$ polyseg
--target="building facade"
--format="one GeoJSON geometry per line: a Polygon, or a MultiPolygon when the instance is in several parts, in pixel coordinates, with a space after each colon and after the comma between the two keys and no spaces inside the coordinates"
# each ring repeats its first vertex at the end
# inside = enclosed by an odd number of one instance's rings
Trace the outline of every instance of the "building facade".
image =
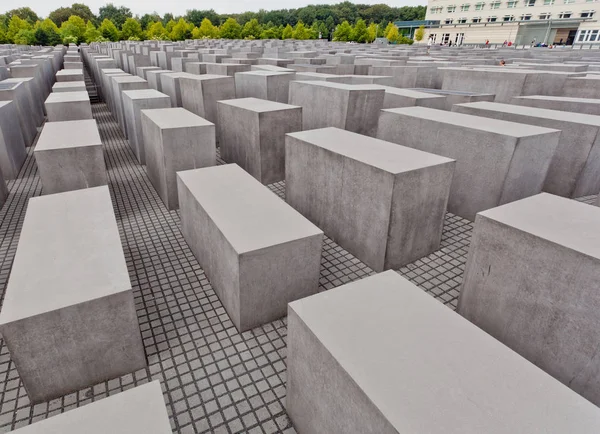
{"type": "Polygon", "coordinates": [[[487,40],[491,44],[501,44],[506,41],[516,45],[527,45],[541,43],[552,45],[564,45],[600,43],[600,24],[596,19],[600,11],[598,0],[443,0],[429,0],[426,18],[429,23],[438,23],[429,25],[424,43],[431,36],[435,44],[484,44],[487,40]]]}

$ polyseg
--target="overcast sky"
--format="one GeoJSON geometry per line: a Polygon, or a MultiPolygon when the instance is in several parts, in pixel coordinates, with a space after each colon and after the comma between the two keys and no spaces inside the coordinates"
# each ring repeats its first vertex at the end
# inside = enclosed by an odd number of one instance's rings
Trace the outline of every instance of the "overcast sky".
{"type": "MultiPolygon", "coordinates": [[[[257,11],[262,8],[267,10],[296,8],[312,4],[332,4],[339,3],[339,1],[316,0],[317,1],[293,0],[282,1],[278,0],[256,0],[252,2],[241,0],[223,0],[211,2],[203,2],[196,0],[177,0],[173,1],[165,0],[123,0],[112,2],[117,6],[125,6],[131,9],[134,15],[141,15],[155,11],[162,15],[169,12],[176,16],[185,14],[187,9],[213,9],[217,12],[222,14],[243,12],[248,10],[257,11]]],[[[87,4],[94,14],[98,14],[99,8],[109,2],[104,0],[72,0],[68,1],[52,0],[1,0],[0,7],[0,13],[12,9],[27,6],[31,8],[39,15],[45,17],[52,11],[60,7],[70,6],[74,2],[87,4]]],[[[410,6],[426,4],[426,0],[392,0],[384,2],[393,7],[410,6]]],[[[383,0],[362,0],[354,3],[369,4],[383,3],[383,0]]]]}

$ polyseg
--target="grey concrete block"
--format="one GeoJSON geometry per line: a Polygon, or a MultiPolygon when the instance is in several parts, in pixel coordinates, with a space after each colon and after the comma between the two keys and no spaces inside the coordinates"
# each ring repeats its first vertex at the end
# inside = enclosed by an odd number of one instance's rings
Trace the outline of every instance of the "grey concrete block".
{"type": "Polygon", "coordinates": [[[193,75],[186,73],[179,72],[175,73],[167,73],[160,76],[162,92],[169,95],[171,99],[172,107],[182,107],[181,93],[180,80],[181,77],[187,77],[193,75]]]}
{"type": "Polygon", "coordinates": [[[80,82],[56,82],[52,87],[52,92],[56,93],[61,92],[82,92],[87,91],[84,80],[80,82]]]}
{"type": "Polygon", "coordinates": [[[420,107],[408,107],[397,109],[386,109],[381,112],[377,137],[395,143],[455,159],[457,163],[448,203],[448,211],[473,221],[476,213],[509,202],[540,193],[560,137],[560,131],[546,128],[420,107]]]}
{"type": "Polygon", "coordinates": [[[219,63],[206,63],[206,74],[219,75],[224,75],[233,77],[237,73],[250,71],[251,66],[247,64],[220,63],[219,63]]]}
{"type": "Polygon", "coordinates": [[[556,129],[561,130],[560,140],[550,164],[542,191],[566,197],[577,197],[596,194],[600,191],[600,116],[596,116],[523,106],[485,102],[455,105],[453,111],[474,115],[556,129]]]}
{"type": "Polygon", "coordinates": [[[600,410],[428,295],[392,270],[291,303],[288,310],[286,409],[297,432],[305,434],[392,434],[409,432],[435,434],[507,434],[536,431],[553,434],[597,432],[600,425],[600,410]]]}
{"type": "Polygon", "coordinates": [[[36,124],[31,114],[32,109],[30,99],[25,84],[21,82],[17,83],[8,83],[0,82],[0,101],[14,101],[16,105],[19,120],[19,124],[25,141],[26,146],[31,146],[37,134],[36,124]]]}
{"type": "Polygon", "coordinates": [[[83,71],[83,63],[80,61],[74,61],[76,62],[70,61],[65,61],[63,65],[64,69],[67,70],[78,70],[83,71]]]}
{"type": "Polygon", "coordinates": [[[45,105],[48,122],[66,121],[88,119],[93,119],[91,105],[88,93],[85,91],[77,92],[53,92],[46,98],[45,105]]]}
{"type": "MultiPolygon", "coordinates": [[[[15,179],[17,176],[22,165],[26,158],[26,150],[18,119],[17,107],[15,101],[2,101],[0,104],[0,168],[3,176],[0,184],[4,184],[4,179],[15,179]]],[[[5,197],[6,185],[0,188],[0,195],[5,197]]]]}
{"type": "Polygon", "coordinates": [[[181,90],[181,97],[182,107],[211,122],[217,124],[217,101],[226,100],[235,98],[235,91],[234,78],[230,76],[205,74],[206,75],[193,75],[189,74],[179,78],[179,82],[181,90]]]}
{"type": "Polygon", "coordinates": [[[216,165],[216,133],[214,124],[182,108],[141,110],[141,125],[143,133],[143,143],[145,148],[147,172],[150,179],[159,195],[168,209],[178,209],[178,198],[176,172],[212,166],[216,165]]]}
{"type": "Polygon", "coordinates": [[[162,88],[161,75],[167,73],[172,73],[172,71],[168,70],[156,69],[158,70],[150,70],[146,72],[146,79],[149,83],[149,87],[158,91],[162,93],[162,88]]]}
{"type": "Polygon", "coordinates": [[[146,80],[148,80],[148,79],[147,75],[149,71],[160,71],[162,70],[158,67],[150,66],[140,66],[136,67],[136,75],[146,80]]]}
{"type": "Polygon", "coordinates": [[[229,163],[236,163],[262,183],[267,184],[284,180],[285,176],[285,134],[302,130],[302,107],[295,106],[254,98],[243,98],[224,101],[218,101],[218,123],[220,150],[221,159],[229,163]]]}
{"type": "Polygon", "coordinates": [[[144,368],[146,363],[131,286],[108,187],[105,186],[30,199],[25,217],[0,316],[0,330],[32,403],[43,402],[116,377],[144,368]]]}
{"type": "Polygon", "coordinates": [[[593,115],[600,115],[600,99],[588,98],[577,98],[553,96],[533,95],[531,96],[527,96],[515,97],[511,100],[511,104],[555,110],[565,111],[593,115]]]}
{"type": "Polygon", "coordinates": [[[188,244],[204,270],[223,305],[238,330],[245,331],[285,316],[288,302],[316,293],[318,286],[323,233],[265,187],[236,165],[227,165],[177,173],[182,232],[188,244]]]}
{"type": "Polygon", "coordinates": [[[149,383],[138,386],[120,393],[114,394],[107,398],[95,401],[86,405],[32,424],[16,430],[14,434],[51,434],[55,433],[68,434],[76,434],[84,432],[91,434],[109,433],[114,434],[171,434],[171,429],[159,381],[155,380],[149,383]]]}
{"type": "Polygon", "coordinates": [[[141,111],[148,109],[171,108],[171,100],[169,96],[153,89],[142,89],[138,90],[123,91],[122,97],[123,101],[124,116],[127,120],[126,124],[128,141],[137,159],[140,164],[146,164],[145,151],[145,146],[143,137],[142,118],[141,111]]]}
{"type": "Polygon", "coordinates": [[[600,98],[600,77],[595,75],[591,76],[570,78],[565,81],[564,85],[560,90],[562,91],[551,95],[559,95],[567,97],[582,98],[591,98],[596,99],[600,98]]]}
{"type": "Polygon", "coordinates": [[[385,91],[383,107],[384,109],[391,108],[399,108],[404,107],[419,106],[442,110],[446,109],[447,103],[445,95],[435,95],[418,91],[387,86],[381,86],[385,91]]]}
{"type": "Polygon", "coordinates": [[[77,120],[79,121],[51,122],[45,124],[38,140],[34,153],[44,194],[58,193],[73,190],[99,186],[108,184],[101,140],[95,120],[77,120]]]}
{"type": "Polygon", "coordinates": [[[428,65],[421,66],[373,66],[369,67],[369,75],[380,76],[393,76],[393,86],[404,88],[429,88],[438,89],[442,87],[442,81],[443,75],[436,66],[428,65]]]}
{"type": "Polygon", "coordinates": [[[71,81],[84,81],[83,71],[79,69],[64,69],[56,72],[56,81],[60,82],[71,81]]]}
{"type": "Polygon", "coordinates": [[[40,89],[36,85],[33,78],[29,77],[24,77],[22,78],[12,78],[4,80],[2,83],[8,85],[15,83],[22,83],[24,87],[24,92],[29,100],[29,106],[31,110],[28,115],[32,119],[34,124],[36,127],[42,124],[44,120],[44,108],[43,104],[44,98],[40,89]]]}
{"type": "Polygon", "coordinates": [[[456,104],[485,101],[493,102],[495,99],[495,95],[487,93],[480,93],[464,91],[459,91],[435,89],[419,88],[414,88],[409,90],[432,94],[446,97],[446,103],[445,110],[451,110],[453,105],[456,104]]]}
{"type": "Polygon", "coordinates": [[[125,117],[123,103],[123,98],[122,91],[135,90],[148,89],[148,82],[140,77],[130,75],[126,76],[115,75],[110,77],[112,84],[113,92],[112,92],[116,115],[120,128],[127,138],[127,125],[128,119],[125,117]]]}
{"type": "Polygon", "coordinates": [[[246,98],[250,97],[273,101],[287,104],[289,96],[289,82],[295,79],[295,73],[291,72],[259,71],[238,72],[235,76],[235,89],[237,98],[246,98]]]}
{"type": "Polygon", "coordinates": [[[290,87],[289,103],[303,107],[303,130],[330,127],[335,127],[362,134],[372,136],[376,135],[379,112],[383,106],[385,91],[378,86],[370,85],[350,85],[318,81],[291,81],[290,87]]]}
{"type": "Polygon", "coordinates": [[[544,193],[480,213],[476,220],[460,295],[458,309],[461,315],[595,404],[600,405],[600,362],[597,357],[600,330],[597,326],[600,302],[597,285],[600,275],[600,253],[598,249],[600,229],[600,208],[544,193]]]}
{"type": "Polygon", "coordinates": [[[320,228],[340,245],[376,271],[401,267],[438,249],[455,162],[450,159],[334,128],[321,129],[288,134],[286,138],[286,199],[288,203],[320,228]]]}

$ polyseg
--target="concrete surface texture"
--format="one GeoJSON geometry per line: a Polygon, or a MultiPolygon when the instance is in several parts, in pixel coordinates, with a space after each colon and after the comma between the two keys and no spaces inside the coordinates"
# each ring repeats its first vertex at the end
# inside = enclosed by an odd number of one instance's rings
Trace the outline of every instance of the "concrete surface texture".
{"type": "Polygon", "coordinates": [[[285,176],[285,134],[302,130],[302,107],[289,105],[257,98],[241,98],[217,102],[220,154],[224,161],[237,164],[261,182],[267,184],[284,180],[285,176]]]}
{"type": "Polygon", "coordinates": [[[129,142],[140,164],[146,164],[145,147],[143,136],[141,111],[148,109],[171,108],[171,100],[169,96],[154,89],[141,89],[139,90],[123,91],[122,95],[124,115],[127,120],[126,125],[129,142]]]}
{"type": "Polygon", "coordinates": [[[117,75],[110,77],[112,85],[112,96],[115,109],[115,113],[121,129],[127,138],[127,118],[125,117],[123,105],[123,98],[122,91],[133,90],[148,89],[148,82],[145,80],[139,77],[131,75],[127,76],[117,75]]]}
{"type": "Polygon", "coordinates": [[[0,101],[0,168],[3,175],[3,179],[15,179],[17,176],[22,165],[26,158],[26,150],[25,143],[20,128],[18,117],[17,106],[14,101],[0,101]]]}
{"type": "Polygon", "coordinates": [[[90,100],[87,91],[82,91],[58,92],[53,92],[46,98],[45,105],[47,116],[47,122],[70,121],[88,119],[93,119],[90,100]]]}
{"type": "Polygon", "coordinates": [[[141,127],[146,156],[146,167],[148,176],[165,205],[169,210],[178,208],[178,198],[176,172],[212,166],[216,165],[216,132],[214,124],[182,108],[141,110],[141,127]]]}
{"type": "Polygon", "coordinates": [[[596,356],[599,331],[597,326],[599,299],[595,283],[599,277],[599,259],[600,209],[544,193],[481,213],[477,216],[458,307],[460,314],[595,404],[600,405],[600,365],[596,356]]]}
{"type": "Polygon", "coordinates": [[[448,211],[474,221],[476,213],[512,201],[540,193],[560,138],[560,131],[530,125],[420,107],[395,108],[381,111],[377,137],[384,140],[451,158],[456,159],[456,167],[448,203],[448,211]]]}
{"type": "Polygon", "coordinates": [[[335,127],[370,136],[375,136],[377,129],[377,123],[379,111],[383,106],[385,91],[376,85],[353,85],[316,81],[292,81],[290,85],[289,103],[303,107],[303,130],[330,127],[335,127]]]}
{"type": "Polygon", "coordinates": [[[565,111],[584,114],[595,115],[600,115],[600,99],[590,98],[581,98],[554,96],[533,95],[531,96],[523,96],[515,97],[511,100],[511,104],[542,108],[545,109],[565,111]]]}
{"type": "Polygon", "coordinates": [[[296,75],[294,72],[256,71],[235,73],[235,86],[237,98],[246,98],[250,97],[273,101],[283,103],[288,103],[289,97],[289,87],[290,81],[294,80],[296,75]]]}
{"type": "Polygon", "coordinates": [[[171,99],[172,107],[182,107],[180,80],[181,77],[189,77],[193,75],[182,72],[173,72],[169,73],[161,74],[160,78],[161,82],[161,91],[169,95],[171,99]]]}
{"type": "Polygon", "coordinates": [[[288,302],[316,293],[318,288],[323,232],[273,194],[236,164],[178,172],[178,185],[182,232],[188,244],[209,278],[225,309],[238,330],[244,331],[285,316],[288,302]]]}
{"type": "Polygon", "coordinates": [[[69,81],[83,81],[84,78],[82,69],[64,69],[56,72],[56,81],[60,82],[69,81]]]}
{"type": "Polygon", "coordinates": [[[86,91],[85,81],[79,82],[56,82],[52,87],[52,92],[77,92],[86,91]]]}
{"type": "Polygon", "coordinates": [[[288,314],[287,393],[286,408],[298,432],[309,434],[323,432],[345,434],[420,432],[425,433],[511,433],[535,430],[557,434],[567,432],[595,433],[600,425],[600,409],[567,388],[463,318],[443,308],[414,285],[391,270],[314,296],[290,303],[288,314]]]}
{"type": "Polygon", "coordinates": [[[106,186],[31,199],[29,204],[0,315],[0,330],[27,390],[29,398],[34,403],[46,401],[89,385],[140,369],[146,364],[130,282],[124,258],[108,188],[106,186]],[[31,273],[30,266],[36,264],[37,273],[31,273]]]}
{"type": "Polygon", "coordinates": [[[107,177],[101,141],[96,121],[92,119],[86,120],[59,122],[50,122],[45,124],[39,137],[34,153],[44,190],[44,194],[58,193],[73,190],[99,186],[107,184],[107,177]]]}
{"type": "Polygon", "coordinates": [[[109,432],[113,434],[171,434],[171,430],[163,398],[159,381],[153,381],[148,383],[77,409],[72,410],[15,431],[19,434],[76,434],[84,432],[91,434],[104,434],[109,432]]]}
{"type": "Polygon", "coordinates": [[[19,119],[19,122],[26,146],[31,146],[37,133],[35,121],[31,115],[32,108],[24,83],[4,83],[5,79],[3,82],[0,82],[0,101],[13,101],[15,102],[19,119]]]}
{"type": "Polygon", "coordinates": [[[235,86],[233,77],[225,75],[204,74],[202,75],[191,75],[179,78],[181,90],[181,97],[182,107],[211,122],[216,124],[218,123],[217,108],[217,101],[227,100],[235,98],[235,86]]]}
{"type": "Polygon", "coordinates": [[[453,160],[335,128],[327,128],[288,134],[286,138],[286,201],[351,253],[377,271],[399,267],[426,255],[439,247],[444,216],[455,164],[453,160]]]}

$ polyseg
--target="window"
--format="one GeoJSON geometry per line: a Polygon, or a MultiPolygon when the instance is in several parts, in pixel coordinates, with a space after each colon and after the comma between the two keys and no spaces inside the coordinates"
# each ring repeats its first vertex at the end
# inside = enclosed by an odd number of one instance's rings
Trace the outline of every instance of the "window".
{"type": "Polygon", "coordinates": [[[450,34],[448,33],[442,35],[442,42],[443,44],[447,44],[448,43],[450,38],[450,34]]]}
{"type": "Polygon", "coordinates": [[[470,6],[469,4],[464,4],[462,5],[461,6],[461,11],[464,12],[469,10],[470,6]]]}
{"type": "Polygon", "coordinates": [[[491,9],[499,9],[501,4],[501,2],[499,1],[495,1],[490,4],[491,9]]]}
{"type": "Polygon", "coordinates": [[[525,15],[521,15],[520,20],[523,21],[531,20],[532,16],[531,14],[523,14],[525,15]]]}
{"type": "Polygon", "coordinates": [[[576,39],[578,43],[579,42],[600,42],[600,31],[598,30],[584,30],[580,31],[576,39]]]}
{"type": "Polygon", "coordinates": [[[597,0],[586,0],[586,3],[593,3],[597,2],[597,0]]]}
{"type": "Polygon", "coordinates": [[[594,16],[595,12],[594,10],[589,10],[587,11],[582,11],[580,16],[582,17],[580,18],[592,18],[594,16]]]}
{"type": "Polygon", "coordinates": [[[481,21],[481,17],[476,17],[472,18],[472,23],[480,23],[481,21]]]}
{"type": "Polygon", "coordinates": [[[476,11],[480,11],[484,9],[485,3],[481,2],[480,3],[476,3],[475,8],[476,11]]]}
{"type": "Polygon", "coordinates": [[[510,15],[506,15],[503,17],[503,21],[505,22],[514,21],[514,16],[510,15]]]}
{"type": "Polygon", "coordinates": [[[544,4],[545,6],[549,6],[554,5],[555,1],[556,0],[544,0],[544,4]]]}
{"type": "Polygon", "coordinates": [[[568,11],[570,12],[562,12],[559,14],[559,18],[562,19],[566,19],[571,18],[572,14],[572,12],[568,11]]]}
{"type": "Polygon", "coordinates": [[[463,24],[467,23],[467,18],[460,18],[456,21],[460,24],[463,24]]]}
{"type": "Polygon", "coordinates": [[[534,7],[536,2],[536,0],[525,0],[525,6],[528,7],[534,7]]]}
{"type": "Polygon", "coordinates": [[[516,8],[518,2],[514,0],[510,1],[507,2],[507,7],[510,8],[516,8]]]}
{"type": "Polygon", "coordinates": [[[549,20],[551,18],[551,14],[549,13],[543,13],[539,15],[539,19],[542,20],[549,20]]]}
{"type": "Polygon", "coordinates": [[[453,23],[453,19],[446,19],[444,23],[448,25],[453,23]]]}
{"type": "Polygon", "coordinates": [[[487,18],[487,22],[495,22],[497,21],[497,17],[496,16],[492,16],[487,18]]]}
{"type": "Polygon", "coordinates": [[[448,6],[447,8],[447,12],[450,13],[454,13],[456,10],[456,6],[448,6]]]}
{"type": "Polygon", "coordinates": [[[575,3],[575,0],[564,0],[564,4],[570,4],[575,3]]]}

